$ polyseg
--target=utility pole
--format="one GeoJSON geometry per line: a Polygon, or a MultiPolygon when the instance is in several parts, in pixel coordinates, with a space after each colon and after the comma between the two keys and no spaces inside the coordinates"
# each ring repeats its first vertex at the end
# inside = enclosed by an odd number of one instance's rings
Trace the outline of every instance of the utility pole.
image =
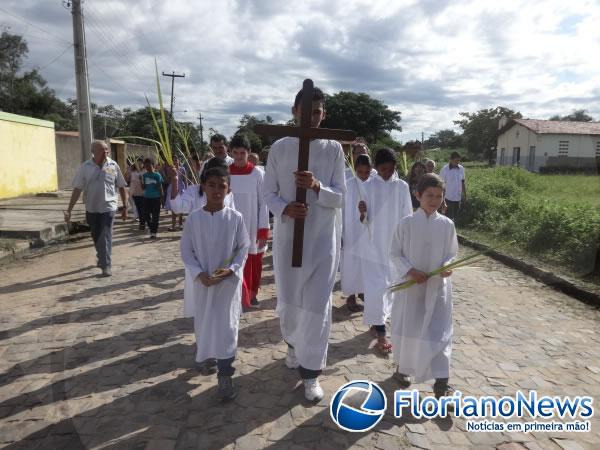
{"type": "Polygon", "coordinates": [[[167,74],[163,72],[162,73],[163,76],[171,77],[172,81],[171,98],[170,109],[170,113],[171,117],[170,118],[169,137],[169,141],[172,146],[173,140],[172,141],[173,124],[173,119],[174,121],[173,115],[174,93],[174,84],[175,78],[181,78],[185,77],[185,73],[183,74],[177,74],[176,75],[174,71],[170,74],[167,74]]]}
{"type": "Polygon", "coordinates": [[[91,150],[91,143],[93,139],[92,124],[92,116],[90,106],[89,86],[88,77],[86,53],[84,23],[81,6],[81,0],[72,0],[71,4],[73,21],[73,32],[77,99],[80,142],[81,148],[81,159],[83,163],[90,158],[91,150]]]}
{"type": "Polygon", "coordinates": [[[200,140],[200,149],[202,156],[204,153],[204,149],[203,134],[202,115],[203,114],[199,113],[198,118],[199,122],[200,140]]]}

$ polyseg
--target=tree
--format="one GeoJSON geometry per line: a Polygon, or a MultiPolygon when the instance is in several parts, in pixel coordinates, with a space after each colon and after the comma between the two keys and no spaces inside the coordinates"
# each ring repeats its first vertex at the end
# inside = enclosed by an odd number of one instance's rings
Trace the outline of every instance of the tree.
{"type": "Polygon", "coordinates": [[[425,147],[430,148],[434,148],[438,147],[443,148],[458,148],[463,146],[463,140],[461,135],[450,129],[443,129],[431,135],[424,143],[425,147]]]}
{"type": "Polygon", "coordinates": [[[20,35],[14,35],[4,31],[0,36],[0,109],[7,112],[29,116],[52,121],[56,123],[56,130],[71,130],[77,128],[77,119],[72,105],[66,104],[56,97],[55,92],[47,86],[47,82],[36,69],[19,74],[24,59],[28,53],[28,47],[26,42],[20,35]]]}
{"type": "Polygon", "coordinates": [[[401,131],[401,112],[390,110],[388,106],[379,100],[373,99],[367,94],[342,91],[330,96],[325,96],[326,117],[322,124],[323,127],[332,128],[349,129],[354,131],[360,136],[364,136],[368,142],[374,142],[387,136],[394,130],[401,131]]]}
{"type": "Polygon", "coordinates": [[[464,119],[453,121],[463,129],[463,142],[471,158],[476,159],[486,159],[490,161],[495,157],[495,149],[497,144],[498,128],[499,121],[503,117],[510,119],[523,117],[520,113],[504,107],[498,107],[491,109],[483,109],[474,113],[464,112],[459,113],[464,119]]]}
{"type": "Polygon", "coordinates": [[[99,106],[92,104],[93,127],[95,136],[96,138],[103,139],[113,137],[123,133],[125,122],[125,112],[111,105],[99,106]]]}
{"type": "Polygon", "coordinates": [[[555,121],[569,121],[586,122],[590,122],[594,119],[586,113],[588,112],[584,109],[575,110],[570,114],[566,116],[561,116],[557,115],[553,116],[548,120],[555,121]]]}
{"type": "Polygon", "coordinates": [[[0,36],[0,109],[8,112],[15,96],[15,82],[17,78],[17,74],[22,65],[23,58],[27,56],[28,50],[27,44],[21,36],[10,34],[4,30],[0,36]]]}
{"type": "Polygon", "coordinates": [[[244,114],[241,118],[238,128],[234,135],[241,134],[245,134],[248,138],[250,142],[252,152],[260,153],[263,147],[271,145],[273,141],[273,139],[267,136],[261,136],[254,132],[255,125],[260,124],[272,124],[273,120],[271,116],[267,115],[264,119],[260,119],[255,116],[248,114],[244,114]]]}

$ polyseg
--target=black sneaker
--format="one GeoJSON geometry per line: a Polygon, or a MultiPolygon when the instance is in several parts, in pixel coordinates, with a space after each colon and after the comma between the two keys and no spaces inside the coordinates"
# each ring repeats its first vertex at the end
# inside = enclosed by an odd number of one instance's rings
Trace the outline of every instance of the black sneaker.
{"type": "Polygon", "coordinates": [[[200,375],[208,376],[217,373],[217,360],[215,359],[208,359],[197,364],[198,371],[202,374],[200,375]]]}
{"type": "Polygon", "coordinates": [[[237,395],[237,390],[234,385],[233,380],[231,376],[218,376],[218,390],[217,395],[220,400],[224,402],[230,401],[234,399],[237,395]]]}
{"type": "Polygon", "coordinates": [[[412,382],[411,381],[411,377],[408,375],[396,371],[392,376],[394,380],[398,383],[400,387],[405,389],[411,386],[412,382]]]}
{"type": "Polygon", "coordinates": [[[441,381],[436,381],[433,386],[434,396],[435,394],[436,399],[438,399],[442,397],[449,397],[453,395],[455,391],[453,387],[445,381],[439,382],[441,381]]]}

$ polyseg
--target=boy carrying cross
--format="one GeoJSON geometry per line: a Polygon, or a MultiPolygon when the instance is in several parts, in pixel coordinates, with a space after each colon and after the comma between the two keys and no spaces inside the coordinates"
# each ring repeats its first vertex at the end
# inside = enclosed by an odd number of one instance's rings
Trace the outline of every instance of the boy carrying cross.
{"type": "MultiPolygon", "coordinates": [[[[289,368],[298,368],[305,387],[305,397],[310,401],[320,401],[324,395],[317,378],[326,364],[328,341],[332,319],[332,292],[339,261],[341,237],[341,211],[345,189],[343,150],[338,141],[324,139],[312,139],[309,148],[309,171],[298,171],[299,139],[295,137],[285,137],[274,143],[269,153],[264,184],[264,193],[267,204],[274,217],[273,244],[273,256],[277,298],[277,306],[283,338],[288,345],[286,364],[289,368]],[[302,267],[292,267],[290,263],[292,256],[294,219],[305,219],[305,236],[302,252],[302,267]],[[306,203],[295,202],[297,188],[307,189],[306,203]]],[[[316,87],[312,98],[311,127],[317,128],[325,117],[324,94],[316,87]]],[[[298,124],[302,116],[302,90],[296,96],[292,112],[298,124]]]]}

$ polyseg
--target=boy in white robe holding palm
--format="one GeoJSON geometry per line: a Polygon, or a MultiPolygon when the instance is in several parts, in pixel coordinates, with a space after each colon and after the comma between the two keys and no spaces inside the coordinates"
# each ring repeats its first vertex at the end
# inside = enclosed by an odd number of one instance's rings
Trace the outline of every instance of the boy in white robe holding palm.
{"type": "MultiPolygon", "coordinates": [[[[206,196],[202,189],[202,185],[190,185],[182,192],[178,190],[178,174],[170,165],[171,185],[171,210],[177,214],[188,214],[206,205],[206,196]]],[[[185,271],[183,314],[184,317],[195,317],[195,298],[193,290],[194,281],[187,269],[185,271]]],[[[224,161],[219,158],[213,157],[205,162],[199,175],[200,183],[204,182],[204,173],[214,167],[222,167],[226,169],[228,167],[224,161]]],[[[226,206],[236,210],[233,195],[231,192],[226,195],[224,202],[226,206]]]]}
{"type": "Polygon", "coordinates": [[[181,253],[185,266],[194,281],[195,310],[194,325],[197,346],[196,361],[207,369],[218,367],[218,397],[225,402],[232,399],[237,395],[232,379],[235,369],[231,366],[236,356],[242,291],[243,269],[249,246],[249,239],[240,213],[224,205],[225,198],[229,190],[230,180],[227,168],[216,167],[206,171],[202,186],[206,200],[205,206],[191,213],[186,221],[181,240],[181,253]]]}
{"type": "Polygon", "coordinates": [[[364,184],[370,177],[372,168],[371,161],[367,154],[361,154],[354,160],[353,164],[355,175],[346,178],[346,186],[347,190],[344,200],[345,204],[343,210],[343,229],[342,240],[343,244],[340,269],[341,275],[341,286],[343,294],[347,296],[346,305],[350,313],[359,312],[364,309],[362,305],[357,304],[356,297],[361,298],[364,302],[364,294],[362,270],[362,260],[360,248],[360,241],[362,234],[369,232],[360,221],[360,215],[357,209],[358,202],[365,199],[366,195],[364,184]]]}
{"type": "Polygon", "coordinates": [[[449,396],[454,392],[448,383],[453,329],[452,316],[452,291],[450,278],[451,271],[443,272],[438,276],[428,278],[427,273],[446,265],[456,256],[458,249],[457,239],[453,221],[437,212],[444,200],[444,182],[437,174],[424,174],[418,183],[416,195],[421,207],[412,215],[403,219],[397,227],[392,241],[391,252],[392,263],[395,274],[394,282],[411,279],[418,283],[394,294],[392,310],[392,329],[393,355],[398,367],[394,377],[403,388],[410,387],[412,375],[416,382],[424,382],[433,378],[435,382],[433,389],[436,397],[449,396]]]}
{"type": "Polygon", "coordinates": [[[391,282],[390,245],[395,228],[402,218],[412,214],[412,206],[408,184],[397,177],[395,153],[390,148],[382,148],[376,153],[374,164],[378,173],[363,184],[366,192],[366,199],[358,204],[362,222],[368,221],[371,232],[362,234],[360,241],[365,302],[363,319],[365,324],[370,326],[370,333],[377,338],[375,349],[384,355],[390,354],[392,345],[387,341],[385,324],[391,312],[391,294],[386,291],[391,282]]]}

